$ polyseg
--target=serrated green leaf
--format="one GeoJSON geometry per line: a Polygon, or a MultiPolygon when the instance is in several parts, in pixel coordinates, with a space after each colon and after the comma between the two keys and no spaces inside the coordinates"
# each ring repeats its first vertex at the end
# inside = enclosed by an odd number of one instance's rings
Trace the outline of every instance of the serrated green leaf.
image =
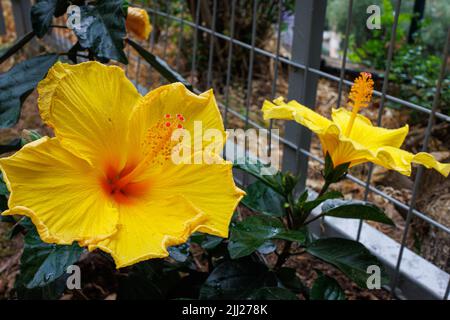
{"type": "Polygon", "coordinates": [[[284,205],[285,201],[283,197],[276,192],[261,181],[256,181],[247,187],[246,192],[246,196],[242,200],[242,204],[243,204],[252,210],[258,212],[271,216],[276,217],[281,217],[285,215],[286,211],[284,205]]]}
{"type": "Polygon", "coordinates": [[[339,285],[336,280],[332,278],[325,275],[321,274],[315,281],[310,291],[310,300],[346,300],[346,296],[344,291],[339,285]]]}
{"type": "Polygon", "coordinates": [[[95,5],[89,4],[80,7],[81,21],[79,26],[74,25],[73,31],[76,35],[81,46],[86,49],[91,49],[95,56],[100,59],[112,59],[127,64],[128,60],[124,52],[124,38],[126,37],[125,20],[125,16],[122,9],[123,0],[97,0],[95,5]]]}
{"type": "Polygon", "coordinates": [[[5,128],[13,126],[19,120],[21,106],[23,102],[47,73],[49,69],[58,59],[58,55],[50,54],[35,57],[17,64],[8,71],[0,75],[0,128],[5,128]]]}
{"type": "Polygon", "coordinates": [[[335,217],[344,218],[358,219],[369,220],[387,224],[393,226],[395,226],[394,222],[388,217],[386,215],[383,210],[371,203],[362,201],[334,199],[325,201],[322,206],[322,213],[327,216],[331,216],[335,217]]]}
{"type": "Polygon", "coordinates": [[[367,286],[366,282],[370,275],[367,271],[367,268],[372,265],[379,266],[382,273],[381,283],[387,283],[388,281],[384,273],[384,269],[382,263],[367,249],[360,243],[352,240],[337,238],[327,238],[314,241],[306,247],[306,251],[314,256],[335,266],[339,269],[362,288],[367,286]]]}
{"type": "Polygon", "coordinates": [[[286,230],[282,222],[275,218],[267,216],[258,215],[249,217],[232,227],[231,234],[228,245],[229,252],[232,259],[235,259],[246,256],[251,254],[264,244],[267,240],[280,239],[304,243],[306,236],[306,230],[286,230]]]}
{"type": "Polygon", "coordinates": [[[266,266],[255,262],[250,259],[241,259],[234,261],[225,261],[217,266],[208,277],[200,291],[200,299],[209,299],[213,300],[224,299],[243,299],[247,297],[255,290],[262,287],[272,286],[276,286],[276,280],[274,274],[269,271],[266,266]]]}

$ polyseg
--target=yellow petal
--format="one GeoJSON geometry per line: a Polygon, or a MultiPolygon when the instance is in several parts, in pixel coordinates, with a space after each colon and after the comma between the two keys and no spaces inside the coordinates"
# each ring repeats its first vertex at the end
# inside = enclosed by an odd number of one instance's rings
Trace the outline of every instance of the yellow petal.
{"type": "Polygon", "coordinates": [[[134,86],[126,77],[122,69],[115,66],[108,66],[95,62],[86,62],[76,65],[57,63],[51,68],[47,76],[38,86],[39,98],[38,102],[41,115],[45,122],[54,128],[56,136],[67,149],[76,152],[78,156],[82,157],[92,164],[101,165],[103,161],[116,162],[122,165],[126,161],[127,153],[123,146],[127,144],[127,133],[129,129],[129,118],[132,110],[141,98],[134,86]]]}
{"type": "Polygon", "coordinates": [[[428,168],[433,168],[441,174],[446,177],[448,177],[450,170],[450,163],[441,163],[436,160],[430,153],[420,152],[416,154],[413,154],[404,150],[392,147],[383,147],[378,150],[376,158],[373,162],[389,169],[395,170],[402,174],[407,175],[407,176],[411,175],[411,163],[421,164],[428,168]]]}
{"type": "Polygon", "coordinates": [[[89,246],[89,250],[100,249],[111,254],[115,261],[117,268],[128,266],[141,261],[153,258],[160,258],[169,256],[166,247],[177,245],[186,242],[191,233],[201,224],[205,217],[193,206],[184,198],[180,196],[165,197],[167,198],[152,200],[143,200],[138,204],[130,206],[120,206],[119,224],[117,233],[105,240],[89,246]]]}
{"type": "Polygon", "coordinates": [[[30,217],[37,228],[42,241],[68,245],[74,241],[80,241],[82,245],[101,240],[115,232],[118,219],[118,212],[104,197],[98,183],[97,174],[87,162],[61,147],[59,139],[44,137],[26,145],[19,151],[12,156],[0,159],[0,164],[7,186],[11,193],[8,204],[10,209],[2,214],[7,215],[24,215],[30,217]]]}
{"type": "Polygon", "coordinates": [[[144,40],[148,39],[149,35],[152,30],[152,25],[150,24],[150,20],[147,11],[143,9],[132,7],[128,7],[126,22],[126,29],[136,35],[139,39],[144,40]]]}
{"type": "Polygon", "coordinates": [[[134,110],[131,120],[130,142],[135,145],[135,150],[141,145],[149,131],[158,121],[171,122],[176,119],[177,114],[182,115],[184,121],[180,122],[184,129],[189,130],[192,140],[191,146],[194,146],[194,139],[197,145],[203,149],[211,142],[203,140],[203,134],[209,129],[215,129],[222,137],[222,147],[226,139],[222,118],[212,90],[206,92],[199,95],[194,94],[190,91],[181,83],[174,83],[168,85],[162,86],[148,93],[134,110]],[[197,130],[197,134],[194,133],[194,126],[201,130],[197,130]],[[171,118],[166,118],[167,114],[171,118]]]}
{"type": "Polygon", "coordinates": [[[276,104],[266,100],[263,105],[262,111],[265,120],[270,119],[279,119],[294,120],[304,126],[316,133],[319,134],[326,132],[333,123],[328,119],[315,112],[311,109],[304,106],[293,100],[285,104],[280,98],[274,101],[276,104]]]}
{"type": "Polygon", "coordinates": [[[352,140],[347,138],[341,134],[336,134],[335,130],[331,130],[323,134],[319,135],[324,154],[329,153],[333,162],[334,166],[350,162],[350,167],[369,161],[373,158],[372,153],[367,149],[360,145],[356,142],[352,140]]]}
{"type": "Polygon", "coordinates": [[[232,215],[239,202],[245,193],[236,186],[233,179],[232,170],[232,164],[216,156],[213,164],[180,164],[176,165],[169,162],[154,181],[153,187],[154,197],[161,197],[169,192],[180,194],[190,201],[193,205],[199,209],[206,215],[207,219],[197,230],[221,237],[228,237],[228,229],[232,215]]]}
{"type": "MultiPolygon", "coordinates": [[[[384,146],[390,146],[398,148],[402,145],[409,130],[408,125],[398,129],[389,129],[373,126],[369,119],[357,113],[349,138],[368,149],[375,151],[378,148],[384,146]]],[[[339,128],[341,132],[346,132],[346,128],[349,123],[351,115],[351,112],[344,108],[332,109],[332,117],[333,121],[339,128]]]]}

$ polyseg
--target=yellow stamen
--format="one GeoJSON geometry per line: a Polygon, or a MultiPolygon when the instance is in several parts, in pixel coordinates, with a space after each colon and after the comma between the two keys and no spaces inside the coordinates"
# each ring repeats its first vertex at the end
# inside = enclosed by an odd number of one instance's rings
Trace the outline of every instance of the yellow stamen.
{"type": "Polygon", "coordinates": [[[352,101],[350,104],[352,107],[352,112],[350,120],[345,133],[346,137],[350,135],[356,116],[360,109],[367,107],[372,97],[374,82],[370,73],[365,72],[361,72],[359,77],[355,79],[354,85],[352,87],[348,98],[352,101]]]}

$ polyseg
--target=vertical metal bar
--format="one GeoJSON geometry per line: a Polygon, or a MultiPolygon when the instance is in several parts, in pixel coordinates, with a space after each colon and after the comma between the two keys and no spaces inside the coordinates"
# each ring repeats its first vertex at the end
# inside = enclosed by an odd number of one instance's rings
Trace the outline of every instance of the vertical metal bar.
{"type": "MultiPolygon", "coordinates": [[[[399,278],[400,270],[404,249],[406,245],[407,238],[410,225],[416,200],[424,169],[424,167],[420,166],[417,171],[414,183],[412,195],[406,220],[400,248],[391,288],[391,292],[395,295],[395,290],[397,286],[399,278]]],[[[446,41],[443,54],[439,77],[437,82],[435,95],[433,100],[432,109],[429,117],[421,152],[427,152],[429,140],[430,139],[432,127],[434,123],[436,113],[439,107],[440,97],[442,86],[446,71],[450,37],[450,28],[448,28],[446,41]]]]}
{"type": "MultiPolygon", "coordinates": [[[[282,16],[284,1],[280,0],[278,7],[277,30],[277,35],[276,50],[274,62],[275,66],[274,67],[274,76],[272,84],[271,97],[272,101],[276,97],[277,85],[279,70],[280,46],[281,48],[281,30],[282,16]]],[[[271,132],[273,127],[273,119],[271,119],[269,124],[268,139],[268,155],[270,158],[272,151],[272,136],[271,132]]]]}
{"type": "Polygon", "coordinates": [[[14,19],[15,23],[16,33],[17,38],[19,38],[32,30],[30,15],[31,7],[30,0],[12,0],[11,2],[14,19]]]}
{"type": "Polygon", "coordinates": [[[232,0],[231,12],[230,21],[230,38],[228,51],[227,64],[226,84],[225,89],[225,103],[224,114],[223,119],[225,128],[227,127],[228,121],[229,98],[230,91],[231,77],[232,58],[233,54],[233,48],[235,28],[235,18],[236,0],[232,0]]]}
{"type": "MultiPolygon", "coordinates": [[[[378,111],[377,126],[381,126],[383,113],[385,107],[386,97],[388,87],[389,83],[389,77],[392,59],[393,59],[393,53],[395,48],[395,44],[398,24],[400,14],[401,4],[401,0],[397,0],[395,9],[395,13],[393,25],[392,25],[390,41],[387,58],[382,87],[381,97],[379,109],[378,111]]],[[[370,186],[374,166],[371,162],[369,165],[368,176],[366,182],[364,196],[364,201],[367,201],[370,190],[369,188],[370,186]]],[[[361,235],[363,224],[363,220],[360,220],[356,237],[356,240],[359,241],[361,235]]]]}
{"type": "MultiPolygon", "coordinates": [[[[247,81],[247,88],[245,106],[246,110],[245,115],[245,124],[244,128],[247,129],[249,124],[249,117],[250,105],[252,100],[253,86],[253,78],[254,62],[255,50],[256,34],[257,16],[258,0],[253,0],[252,19],[252,23],[251,44],[249,62],[249,67],[247,81]]],[[[247,146],[248,146],[247,136],[245,136],[244,149],[245,147],[245,157],[247,158],[248,154],[248,150],[247,146]]],[[[248,183],[248,174],[244,174],[243,179],[243,183],[245,187],[248,183]]]]}
{"type": "Polygon", "coordinates": [[[178,51],[176,57],[176,70],[179,70],[181,55],[183,42],[184,32],[184,19],[185,3],[186,2],[182,1],[181,6],[181,15],[180,28],[178,38],[178,51]]]}
{"type": "Polygon", "coordinates": [[[258,0],[254,0],[253,3],[252,17],[253,19],[252,24],[251,45],[249,61],[249,68],[247,80],[247,88],[245,106],[246,110],[245,117],[245,128],[249,127],[248,126],[249,120],[249,114],[250,106],[252,98],[253,76],[254,63],[255,49],[256,34],[257,16],[257,12],[258,0]]]}
{"type": "Polygon", "coordinates": [[[6,30],[5,19],[3,11],[2,3],[0,0],[0,35],[4,35],[6,34],[6,30]]]}
{"type": "MultiPolygon", "coordinates": [[[[164,25],[165,27],[164,45],[163,50],[163,59],[166,59],[167,53],[167,48],[169,39],[169,31],[170,21],[171,21],[169,17],[167,17],[166,16],[164,25]]],[[[169,1],[164,2],[166,3],[166,12],[170,17],[171,11],[171,2],[169,1]]]]}
{"type": "Polygon", "coordinates": [[[200,1],[202,0],[197,0],[196,6],[195,27],[194,33],[193,48],[192,58],[191,75],[191,82],[193,85],[195,84],[196,68],[197,51],[198,43],[198,35],[200,15],[200,1]]]}
{"type": "MultiPolygon", "coordinates": [[[[155,43],[155,39],[157,27],[157,23],[156,14],[155,12],[152,12],[152,18],[151,22],[153,26],[149,41],[149,48],[151,52],[154,52],[155,43]]],[[[148,64],[148,76],[147,74],[149,86],[152,84],[152,68],[150,64],[148,64]]],[[[154,4],[154,5],[157,10],[157,4],[154,4]]]]}
{"type": "Polygon", "coordinates": [[[340,74],[340,79],[338,89],[338,95],[336,107],[339,108],[341,103],[342,94],[343,82],[344,82],[346,65],[347,55],[349,43],[349,37],[351,25],[352,17],[353,0],[349,0],[348,4],[347,17],[346,27],[345,34],[345,42],[344,47],[341,67],[340,74]]]}
{"type": "MultiPolygon", "coordinates": [[[[289,76],[289,83],[288,98],[296,100],[314,110],[316,98],[318,79],[318,74],[312,74],[308,76],[308,67],[319,69],[320,65],[320,61],[327,0],[296,0],[295,8],[294,33],[292,47],[292,61],[308,66],[305,70],[291,68],[289,76]]],[[[299,189],[304,189],[306,184],[306,177],[308,166],[308,157],[301,153],[285,145],[283,152],[283,171],[289,171],[295,174],[300,173],[299,189]]],[[[310,131],[295,122],[291,121],[286,124],[285,135],[285,139],[296,145],[298,149],[309,150],[310,147],[311,135],[310,131]]]]}
{"type": "Polygon", "coordinates": [[[207,88],[208,90],[211,86],[212,80],[212,62],[214,54],[214,50],[215,32],[216,24],[217,4],[217,0],[213,0],[213,13],[211,25],[210,43],[209,48],[208,68],[207,77],[207,88]]]}
{"type": "MultiPolygon", "coordinates": [[[[139,55],[137,55],[137,64],[135,76],[136,86],[139,86],[140,71],[141,65],[141,56],[139,55]]],[[[140,0],[142,6],[146,5],[144,0],[140,0]]],[[[142,45],[142,42],[141,44],[139,40],[139,44],[142,45]]]]}

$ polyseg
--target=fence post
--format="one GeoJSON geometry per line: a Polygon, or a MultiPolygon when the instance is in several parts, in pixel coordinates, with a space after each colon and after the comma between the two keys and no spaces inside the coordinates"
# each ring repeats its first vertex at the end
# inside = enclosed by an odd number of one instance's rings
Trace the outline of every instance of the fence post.
{"type": "Polygon", "coordinates": [[[2,2],[0,0],[0,35],[5,35],[6,33],[5,19],[2,6],[2,2]]]}
{"type": "Polygon", "coordinates": [[[17,38],[21,37],[32,30],[30,13],[31,11],[31,5],[30,0],[11,0],[15,26],[16,30],[16,34],[17,38]]]}
{"type": "MultiPolygon", "coordinates": [[[[319,76],[308,71],[309,68],[320,68],[321,52],[327,2],[327,0],[296,0],[291,58],[292,61],[305,66],[303,69],[292,67],[289,73],[289,77],[288,100],[296,100],[313,110],[315,106],[317,87],[319,76]]],[[[283,170],[300,175],[299,189],[304,190],[306,183],[306,178],[308,166],[308,157],[304,154],[285,145],[283,153],[283,170]]],[[[298,149],[309,151],[311,139],[311,132],[295,122],[291,121],[286,124],[285,131],[285,139],[296,145],[298,149]]]]}

